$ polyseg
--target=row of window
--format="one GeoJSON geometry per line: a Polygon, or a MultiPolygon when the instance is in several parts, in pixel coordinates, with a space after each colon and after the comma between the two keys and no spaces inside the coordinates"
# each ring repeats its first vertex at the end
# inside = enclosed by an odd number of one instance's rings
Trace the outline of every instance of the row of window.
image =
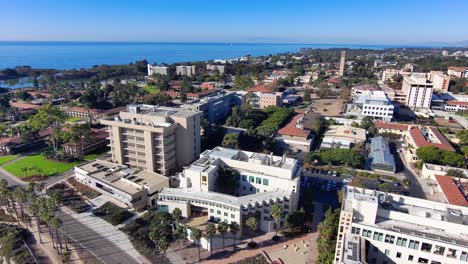
{"type": "Polygon", "coordinates": [[[262,184],[266,186],[270,185],[269,184],[269,180],[267,179],[262,179],[261,177],[257,177],[251,176],[242,175],[242,181],[247,182],[247,181],[253,183],[255,182],[257,184],[262,184]]]}
{"type": "Polygon", "coordinates": [[[386,116],[391,116],[394,114],[392,113],[387,113],[368,111],[363,111],[363,114],[375,115],[386,116]]]}
{"type": "MultiPolygon", "coordinates": [[[[457,258],[457,250],[449,248],[447,248],[447,252],[445,247],[428,243],[410,239],[409,242],[407,238],[397,237],[393,236],[395,235],[384,234],[380,232],[372,232],[371,230],[363,229],[361,234],[361,229],[357,227],[352,227],[351,232],[353,234],[360,235],[367,238],[372,238],[373,240],[387,243],[391,244],[395,244],[395,240],[397,246],[406,247],[411,249],[418,250],[431,253],[438,255],[444,255],[446,251],[446,257],[453,258],[457,258]]],[[[463,251],[460,258],[461,260],[468,261],[468,253],[463,251]]]]}

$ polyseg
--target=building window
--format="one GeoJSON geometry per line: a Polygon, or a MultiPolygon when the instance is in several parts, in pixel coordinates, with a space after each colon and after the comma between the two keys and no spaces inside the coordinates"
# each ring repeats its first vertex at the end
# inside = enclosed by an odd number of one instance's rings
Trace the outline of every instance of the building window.
{"type": "Polygon", "coordinates": [[[418,263],[420,263],[425,264],[429,262],[429,260],[424,258],[419,257],[421,258],[418,259],[418,263]]]}
{"type": "Polygon", "coordinates": [[[258,177],[256,177],[256,182],[257,184],[261,184],[262,182],[262,178],[258,177]]]}
{"type": "Polygon", "coordinates": [[[263,179],[263,185],[268,186],[269,184],[269,180],[267,179],[263,179]]]}
{"type": "Polygon", "coordinates": [[[202,181],[205,182],[207,181],[207,177],[206,176],[202,176],[202,181]]]}
{"type": "Polygon", "coordinates": [[[385,241],[386,243],[390,243],[393,244],[395,239],[395,236],[391,235],[386,235],[385,237],[385,241]]]}
{"type": "Polygon", "coordinates": [[[383,241],[383,233],[375,232],[373,238],[373,240],[383,241]]]}
{"type": "Polygon", "coordinates": [[[448,250],[447,257],[452,258],[456,258],[457,250],[449,248],[448,250]]]}
{"type": "Polygon", "coordinates": [[[397,258],[401,258],[401,252],[397,252],[396,256],[397,258]]]}
{"type": "Polygon", "coordinates": [[[253,184],[255,177],[253,176],[249,176],[249,182],[252,182],[253,184]]]}
{"type": "Polygon", "coordinates": [[[440,246],[436,245],[435,247],[434,254],[441,255],[443,255],[445,251],[445,247],[440,246]]]}
{"type": "Polygon", "coordinates": [[[221,211],[219,210],[217,210],[217,214],[220,215],[221,213],[221,211]]]}
{"type": "Polygon", "coordinates": [[[247,181],[247,176],[246,175],[242,175],[242,181],[247,181]]]}
{"type": "Polygon", "coordinates": [[[233,214],[231,214],[231,218],[235,218],[235,215],[233,214]]]}
{"type": "Polygon", "coordinates": [[[421,251],[430,252],[431,252],[432,248],[432,245],[428,243],[424,243],[424,241],[421,246],[421,251]]]}
{"type": "Polygon", "coordinates": [[[406,247],[407,243],[407,239],[405,238],[398,237],[397,240],[396,245],[404,247],[406,247]]]}
{"type": "Polygon", "coordinates": [[[389,256],[390,254],[390,250],[389,249],[385,249],[385,255],[389,256]]]}
{"type": "Polygon", "coordinates": [[[210,209],[210,213],[214,213],[214,209],[210,209]]]}
{"type": "Polygon", "coordinates": [[[419,241],[410,240],[409,244],[409,248],[412,249],[418,250],[419,248],[419,241]]]}
{"type": "Polygon", "coordinates": [[[460,260],[468,262],[468,253],[463,251],[461,254],[460,260]]]}
{"type": "Polygon", "coordinates": [[[372,231],[364,229],[363,228],[362,236],[365,237],[370,238],[372,234],[372,231]]]}
{"type": "Polygon", "coordinates": [[[227,218],[228,214],[227,212],[226,212],[224,212],[224,216],[226,216],[227,218]]]}
{"type": "Polygon", "coordinates": [[[361,235],[360,234],[360,228],[354,227],[352,227],[351,232],[353,234],[361,235]]]}

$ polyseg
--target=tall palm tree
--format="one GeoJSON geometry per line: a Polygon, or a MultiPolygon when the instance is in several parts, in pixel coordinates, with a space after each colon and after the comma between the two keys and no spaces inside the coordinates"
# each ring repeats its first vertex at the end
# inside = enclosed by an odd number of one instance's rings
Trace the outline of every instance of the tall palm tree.
{"type": "Polygon", "coordinates": [[[193,228],[192,231],[193,238],[197,241],[197,245],[198,251],[199,261],[201,260],[200,249],[200,240],[202,236],[202,232],[201,230],[197,228],[193,228]]]}
{"type": "Polygon", "coordinates": [[[276,203],[277,204],[272,205],[271,210],[271,214],[274,219],[276,224],[275,233],[275,237],[277,237],[277,231],[279,228],[279,220],[281,217],[283,213],[283,207],[276,203]]]}
{"type": "Polygon", "coordinates": [[[173,214],[173,217],[177,224],[178,225],[180,220],[182,216],[182,213],[180,209],[179,208],[175,208],[173,211],[172,216],[173,214]]]}
{"type": "Polygon", "coordinates": [[[228,231],[229,226],[228,225],[226,222],[222,222],[218,224],[218,232],[222,235],[222,239],[223,249],[224,251],[225,245],[225,235],[228,231]]]}
{"type": "Polygon", "coordinates": [[[36,218],[36,222],[38,227],[38,232],[40,243],[42,243],[41,234],[41,228],[39,212],[40,208],[39,207],[39,201],[36,196],[32,196],[30,199],[29,206],[29,210],[32,215],[36,218]]]}
{"type": "Polygon", "coordinates": [[[60,255],[63,251],[62,244],[60,235],[58,231],[60,227],[61,223],[60,219],[56,216],[53,216],[49,221],[49,223],[52,229],[54,230],[56,238],[56,242],[60,245],[57,246],[57,251],[60,255]]]}
{"type": "Polygon", "coordinates": [[[5,179],[1,179],[0,182],[0,207],[2,207],[5,205],[6,210],[9,211],[9,205],[8,198],[9,194],[8,183],[5,179]]]}
{"type": "Polygon", "coordinates": [[[25,224],[26,228],[28,228],[27,225],[27,219],[25,218],[24,209],[24,203],[25,203],[27,199],[27,195],[25,190],[23,188],[19,187],[18,187],[13,191],[13,195],[15,199],[18,203],[20,208],[21,218],[25,224]]]}
{"type": "MultiPolygon", "coordinates": [[[[246,222],[246,224],[252,232],[252,233],[256,231],[257,229],[257,224],[258,226],[257,219],[254,217],[249,217],[246,222]]],[[[254,243],[253,238],[253,234],[251,234],[251,239],[250,244],[252,244],[254,243]]]]}
{"type": "Polygon", "coordinates": [[[229,228],[230,233],[233,235],[234,242],[233,247],[234,252],[236,248],[236,236],[240,228],[239,224],[236,222],[234,221],[230,223],[229,228]]]}
{"type": "Polygon", "coordinates": [[[206,233],[209,237],[210,241],[210,256],[212,256],[213,249],[212,246],[212,240],[214,235],[216,234],[217,230],[215,224],[211,223],[207,224],[206,233]]]}
{"type": "Polygon", "coordinates": [[[180,245],[181,247],[183,241],[186,237],[186,227],[182,225],[178,225],[176,231],[177,238],[179,239],[180,245]]]}

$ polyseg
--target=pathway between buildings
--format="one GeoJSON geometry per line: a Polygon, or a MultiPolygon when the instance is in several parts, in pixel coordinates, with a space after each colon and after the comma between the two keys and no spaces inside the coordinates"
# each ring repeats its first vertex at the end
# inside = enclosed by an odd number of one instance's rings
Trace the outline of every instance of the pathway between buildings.
{"type": "Polygon", "coordinates": [[[152,263],[145,258],[145,257],[138,253],[131,243],[126,235],[116,227],[89,212],[78,214],[73,213],[70,209],[63,207],[65,227],[71,238],[83,248],[91,252],[93,255],[104,263],[115,264],[123,264],[152,263]]]}

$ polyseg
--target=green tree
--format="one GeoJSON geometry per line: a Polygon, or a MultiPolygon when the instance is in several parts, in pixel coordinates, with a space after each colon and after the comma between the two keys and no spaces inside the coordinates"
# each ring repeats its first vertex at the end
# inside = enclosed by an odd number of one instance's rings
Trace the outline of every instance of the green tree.
{"type": "Polygon", "coordinates": [[[386,182],[385,182],[383,183],[382,183],[378,185],[378,189],[383,192],[386,192],[387,193],[392,191],[392,187],[390,183],[386,182]]]}
{"type": "Polygon", "coordinates": [[[303,101],[310,102],[311,100],[311,93],[310,89],[307,88],[304,90],[303,101]]]}
{"type": "Polygon", "coordinates": [[[447,175],[452,177],[461,178],[467,178],[467,177],[463,171],[461,170],[454,169],[451,169],[447,170],[447,175]]]}
{"type": "Polygon", "coordinates": [[[34,129],[40,130],[45,129],[49,129],[52,145],[54,150],[57,151],[60,143],[59,140],[59,136],[63,125],[66,119],[66,114],[55,106],[49,104],[42,107],[44,108],[39,109],[37,114],[33,115],[29,120],[29,125],[34,129]]]}
{"type": "Polygon", "coordinates": [[[237,90],[244,90],[254,85],[254,82],[250,76],[235,76],[233,83],[233,88],[237,90]]]}
{"type": "Polygon", "coordinates": [[[239,135],[237,134],[228,134],[226,135],[225,135],[222,142],[222,146],[227,148],[231,148],[235,149],[238,148],[239,140],[239,135]]]}
{"type": "Polygon", "coordinates": [[[295,211],[290,213],[286,216],[286,222],[289,228],[296,231],[303,227],[305,220],[305,213],[304,209],[301,208],[299,211],[295,211]]]}
{"type": "Polygon", "coordinates": [[[163,251],[164,255],[165,256],[166,256],[166,252],[169,247],[170,244],[167,238],[165,237],[161,237],[158,241],[158,247],[163,251]]]}
{"type": "Polygon", "coordinates": [[[187,235],[186,234],[186,227],[182,225],[178,225],[176,231],[176,235],[179,240],[179,241],[182,247],[182,243],[185,239],[187,235]]]}
{"type": "Polygon", "coordinates": [[[456,135],[463,145],[468,145],[468,129],[463,129],[456,131],[456,135]]]}
{"type": "Polygon", "coordinates": [[[193,228],[192,231],[193,239],[196,241],[198,250],[198,257],[199,261],[201,260],[200,249],[200,240],[202,236],[202,232],[201,230],[197,228],[193,228]]]}
{"type": "Polygon", "coordinates": [[[219,223],[217,228],[219,233],[222,235],[222,239],[223,249],[225,248],[225,234],[228,232],[229,226],[226,222],[221,222],[219,223]]]}
{"type": "Polygon", "coordinates": [[[233,236],[233,248],[234,252],[236,248],[236,238],[238,231],[239,233],[240,228],[239,224],[236,222],[234,221],[229,224],[229,231],[233,236]]]}
{"type": "Polygon", "coordinates": [[[179,208],[175,208],[172,213],[172,215],[177,224],[178,226],[179,224],[179,222],[182,216],[182,212],[179,208]]]}
{"type": "Polygon", "coordinates": [[[274,220],[275,220],[276,225],[275,234],[275,238],[277,235],[277,231],[280,227],[279,222],[280,219],[283,214],[283,210],[284,211],[282,206],[276,203],[271,207],[271,214],[274,220]]]}
{"type": "Polygon", "coordinates": [[[319,253],[315,262],[317,264],[326,264],[333,263],[334,259],[336,243],[336,239],[338,234],[338,229],[340,213],[339,208],[334,211],[331,208],[326,211],[325,216],[323,222],[319,224],[318,229],[317,248],[319,253]]]}
{"type": "Polygon", "coordinates": [[[370,116],[367,116],[363,118],[361,122],[360,127],[367,130],[368,129],[374,126],[374,118],[370,116]]]}
{"type": "Polygon", "coordinates": [[[225,166],[220,166],[218,169],[218,176],[216,179],[215,185],[217,190],[222,193],[227,194],[234,195],[237,190],[239,189],[240,183],[240,173],[236,170],[232,168],[225,166]]]}
{"type": "Polygon", "coordinates": [[[246,222],[247,227],[251,230],[252,234],[251,235],[251,239],[250,244],[252,244],[254,243],[253,238],[253,232],[255,232],[257,231],[257,227],[258,223],[256,218],[254,217],[249,217],[246,222]]]}
{"type": "Polygon", "coordinates": [[[217,230],[215,224],[211,223],[207,224],[206,233],[209,237],[210,241],[210,255],[212,256],[213,249],[212,246],[212,240],[214,235],[216,234],[217,230]]]}

